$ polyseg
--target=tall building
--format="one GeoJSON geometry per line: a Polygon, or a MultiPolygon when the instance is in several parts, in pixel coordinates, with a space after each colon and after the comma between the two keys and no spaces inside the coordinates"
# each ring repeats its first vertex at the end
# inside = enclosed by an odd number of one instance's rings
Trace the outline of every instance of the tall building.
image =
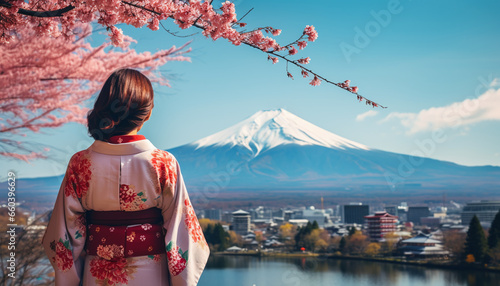
{"type": "Polygon", "coordinates": [[[429,208],[430,207],[425,206],[414,206],[408,208],[407,219],[407,221],[412,222],[416,225],[420,225],[421,223],[420,219],[424,217],[428,217],[432,215],[431,214],[429,208]]]}
{"type": "Polygon", "coordinates": [[[344,215],[344,223],[350,224],[349,223],[363,224],[364,222],[364,217],[368,215],[369,215],[369,205],[363,205],[360,203],[352,203],[348,205],[344,205],[343,213],[344,215]]]}
{"type": "Polygon", "coordinates": [[[232,221],[233,231],[234,231],[238,234],[242,235],[246,235],[250,230],[250,222],[251,218],[249,213],[240,209],[240,210],[236,211],[232,213],[232,221]]]}
{"type": "Polygon", "coordinates": [[[204,217],[209,219],[214,220],[221,221],[222,219],[222,213],[221,209],[217,209],[211,208],[213,209],[204,210],[204,217]]]}
{"type": "Polygon", "coordinates": [[[472,202],[467,204],[463,209],[461,215],[462,225],[468,225],[472,219],[475,214],[480,221],[482,225],[489,228],[495,216],[500,210],[500,201],[481,200],[481,201],[472,202]]]}
{"type": "Polygon", "coordinates": [[[383,241],[385,234],[395,232],[396,230],[397,216],[394,216],[384,211],[380,212],[377,212],[373,215],[364,217],[367,227],[368,235],[371,241],[376,242],[383,241]]]}

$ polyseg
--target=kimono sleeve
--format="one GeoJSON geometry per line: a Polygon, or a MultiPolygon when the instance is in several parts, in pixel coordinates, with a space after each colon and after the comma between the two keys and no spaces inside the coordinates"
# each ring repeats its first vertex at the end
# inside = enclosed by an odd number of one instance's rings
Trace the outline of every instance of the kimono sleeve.
{"type": "Polygon", "coordinates": [[[162,211],[166,233],[165,239],[167,254],[169,272],[172,286],[190,285],[196,285],[203,271],[209,256],[209,249],[189,198],[185,184],[177,161],[173,160],[171,169],[176,172],[176,176],[170,176],[170,180],[175,178],[175,182],[165,184],[163,192],[163,202],[162,211]]]}
{"type": "Polygon", "coordinates": [[[55,272],[55,285],[79,285],[81,278],[86,254],[84,248],[86,237],[85,215],[84,210],[76,193],[76,188],[72,179],[75,175],[71,169],[71,161],[60,188],[50,220],[43,238],[42,244],[55,272]]]}

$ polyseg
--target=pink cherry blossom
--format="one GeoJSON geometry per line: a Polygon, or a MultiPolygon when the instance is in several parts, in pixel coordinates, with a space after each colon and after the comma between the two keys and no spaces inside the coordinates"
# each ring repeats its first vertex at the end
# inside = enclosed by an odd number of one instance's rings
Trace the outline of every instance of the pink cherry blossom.
{"type": "Polygon", "coordinates": [[[308,41],[314,42],[318,37],[318,33],[315,30],[314,26],[309,26],[308,24],[304,30],[303,34],[304,33],[308,38],[308,41]]]}
{"type": "Polygon", "coordinates": [[[314,76],[314,78],[309,84],[313,86],[317,86],[320,85],[321,81],[317,76],[314,76]]]}
{"type": "Polygon", "coordinates": [[[297,43],[298,47],[302,50],[303,49],[307,46],[307,42],[305,41],[298,41],[297,43]]]}
{"type": "Polygon", "coordinates": [[[294,55],[298,53],[298,50],[294,47],[292,46],[289,50],[289,55],[294,55]]]}
{"type": "Polygon", "coordinates": [[[308,77],[309,75],[307,71],[303,70],[301,70],[301,73],[304,78],[308,77]]]}
{"type": "Polygon", "coordinates": [[[273,64],[279,63],[278,62],[278,58],[276,57],[268,56],[268,60],[272,60],[273,64]]]}
{"type": "Polygon", "coordinates": [[[278,29],[273,29],[272,34],[274,36],[279,36],[280,35],[282,30],[278,29]]]}
{"type": "Polygon", "coordinates": [[[299,63],[302,64],[309,64],[310,60],[310,58],[308,57],[304,58],[302,58],[296,61],[299,63]]]}
{"type": "MultiPolygon", "coordinates": [[[[39,149],[31,150],[20,140],[13,141],[8,138],[7,134],[26,135],[26,132],[37,132],[49,128],[57,128],[69,122],[86,123],[86,116],[88,109],[84,107],[84,102],[97,92],[112,71],[125,66],[142,70],[152,81],[168,86],[168,81],[156,69],[170,61],[189,61],[183,54],[189,50],[174,47],[154,53],[139,53],[128,48],[109,49],[110,42],[94,48],[86,39],[92,33],[91,24],[82,24],[75,27],[68,38],[61,37],[57,38],[38,34],[28,20],[23,27],[18,27],[9,44],[0,44],[0,64],[2,71],[0,79],[0,111],[5,119],[0,125],[0,134],[4,134],[5,140],[0,143],[1,148],[0,156],[7,156],[27,161],[37,158],[43,158],[46,151],[42,145],[39,149]]],[[[123,40],[124,45],[134,41],[111,27],[111,33],[115,32],[117,41],[123,40]]]]}

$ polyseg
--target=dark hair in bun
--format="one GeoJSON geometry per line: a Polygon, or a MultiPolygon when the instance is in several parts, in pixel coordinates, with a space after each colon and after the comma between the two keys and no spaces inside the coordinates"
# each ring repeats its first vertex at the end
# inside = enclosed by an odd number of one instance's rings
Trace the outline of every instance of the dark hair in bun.
{"type": "Polygon", "coordinates": [[[151,83],[148,78],[138,71],[130,69],[121,69],[112,73],[105,83],[99,95],[96,100],[94,107],[87,115],[88,125],[88,131],[91,136],[97,140],[108,141],[110,137],[117,135],[123,135],[128,133],[142,125],[147,118],[154,105],[153,101],[154,97],[154,93],[151,83]]]}

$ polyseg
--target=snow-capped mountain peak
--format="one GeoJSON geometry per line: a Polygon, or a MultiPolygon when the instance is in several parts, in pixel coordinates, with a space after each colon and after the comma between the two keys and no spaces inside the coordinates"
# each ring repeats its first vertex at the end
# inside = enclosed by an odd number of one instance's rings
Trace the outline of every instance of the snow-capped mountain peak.
{"type": "Polygon", "coordinates": [[[203,147],[228,145],[231,147],[238,145],[246,148],[253,152],[254,156],[265,150],[271,149],[277,146],[286,144],[309,145],[316,145],[330,148],[343,149],[351,148],[369,150],[367,146],[357,143],[339,136],[308,122],[284,109],[269,110],[259,111],[250,117],[226,129],[191,143],[197,149],[203,147]]]}

